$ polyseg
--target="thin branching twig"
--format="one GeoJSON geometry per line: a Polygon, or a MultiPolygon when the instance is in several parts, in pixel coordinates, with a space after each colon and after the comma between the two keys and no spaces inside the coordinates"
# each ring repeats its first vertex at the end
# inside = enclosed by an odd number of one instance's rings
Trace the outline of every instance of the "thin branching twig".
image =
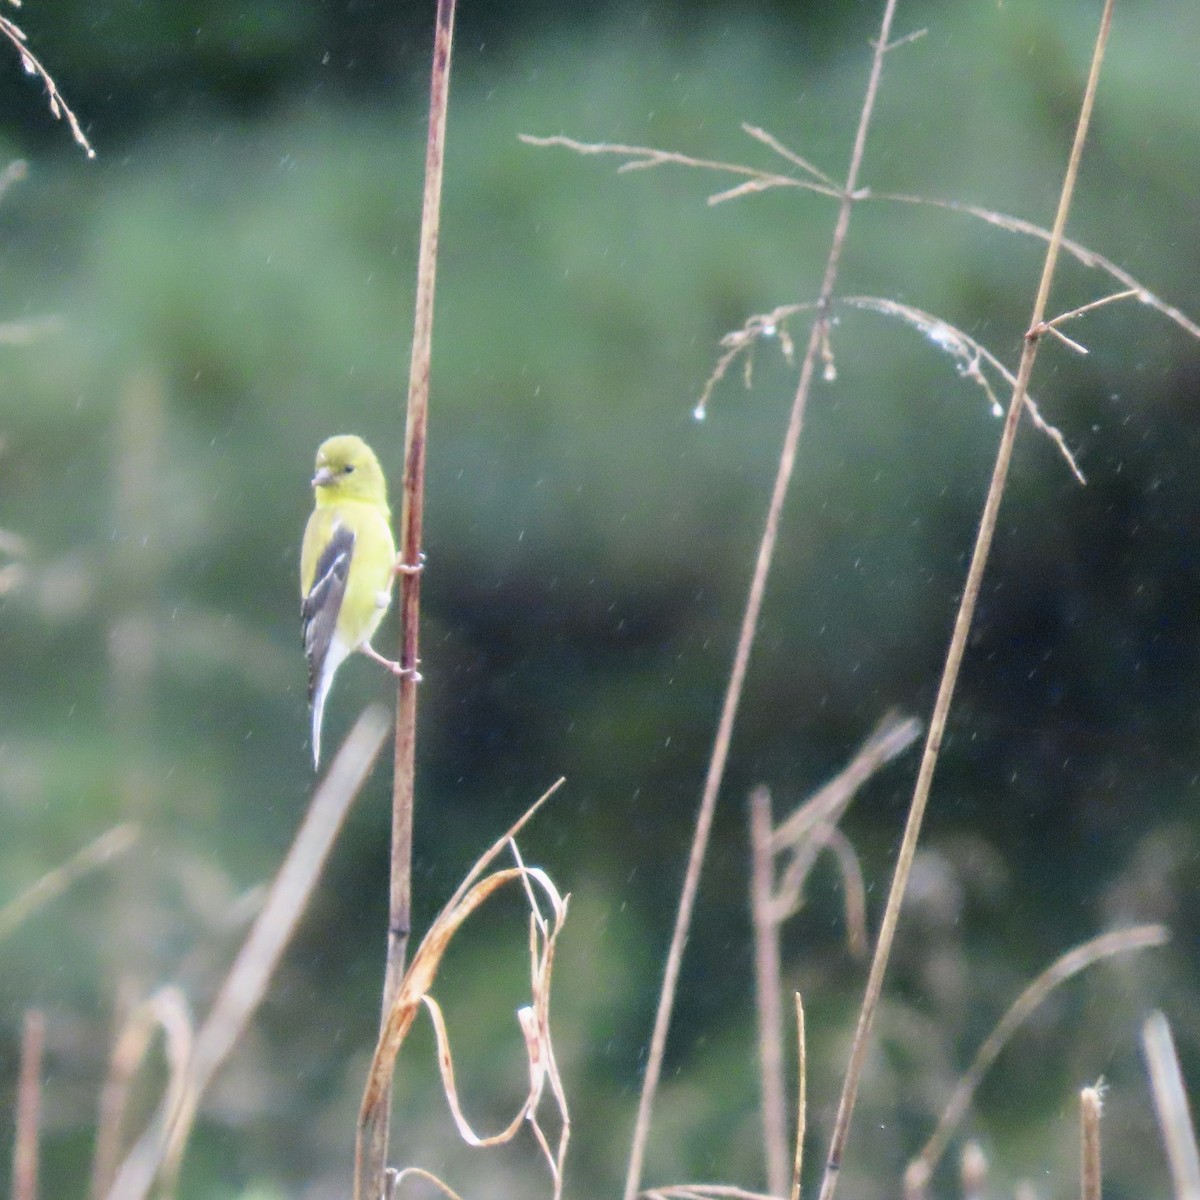
{"type": "MultiPolygon", "coordinates": [[[[992,368],[1012,389],[1017,378],[989,348],[952,323],[915,307],[887,298],[857,295],[836,298],[836,304],[897,318],[921,333],[930,343],[953,358],[959,375],[977,384],[983,390],[993,415],[1002,417],[1004,410],[983,367],[992,368]]],[[[816,310],[818,303],[811,301],[778,306],[769,312],[750,316],[741,327],[721,337],[723,349],[704,385],[694,414],[702,419],[716,387],[739,357],[744,359],[748,383],[754,347],[764,339],[778,339],[785,358],[792,362],[793,354],[788,322],[791,317],[816,310]]],[[[1036,401],[1027,392],[1024,406],[1034,425],[1054,443],[1078,482],[1086,484],[1085,478],[1061,431],[1045,420],[1036,401]]],[[[1091,303],[1042,325],[1044,331],[1063,337],[1056,326],[1060,322],[1133,294],[1125,291],[1091,303]]],[[[826,344],[826,378],[833,378],[832,352],[826,344]]]]}
{"type": "MultiPolygon", "coordinates": [[[[819,1200],[833,1200],[847,1142],[867,1047],[920,834],[951,703],[981,587],[1007,477],[1016,434],[1039,344],[1037,337],[1026,339],[999,445],[976,540],[931,718],[923,755],[856,1027],[827,1155],[819,1200]]],[[[1032,330],[1044,319],[1091,116],[1112,17],[1113,0],[1106,0],[1068,163],[1029,325],[1032,330]]]]}
{"type": "MultiPolygon", "coordinates": [[[[548,137],[520,135],[521,140],[534,146],[562,146],[583,155],[613,155],[630,159],[618,170],[623,171],[659,165],[674,165],[744,176],[747,182],[711,195],[708,202],[713,204],[778,187],[798,188],[843,199],[843,192],[835,187],[828,190],[807,181],[737,164],[708,160],[652,147],[605,143],[587,143],[560,136],[548,137]]],[[[1049,243],[1053,231],[1025,219],[956,200],[880,191],[860,186],[849,199],[857,203],[866,201],[930,207],[971,217],[1006,231],[1049,243]]],[[[1200,325],[1180,309],[1162,299],[1110,259],[1064,235],[1060,243],[1060,249],[1088,268],[1101,271],[1123,285],[1139,302],[1156,310],[1194,337],[1200,338],[1200,325]]],[[[745,125],[743,129],[794,163],[802,159],[771,136],[745,125]]],[[[816,172],[817,168],[804,164],[809,171],[816,172]]]]}
{"type": "MultiPolygon", "coordinates": [[[[627,159],[617,170],[622,173],[664,165],[676,165],[743,176],[746,181],[733,188],[713,194],[709,199],[709,204],[716,204],[735,197],[780,186],[793,187],[840,199],[843,192],[815,168],[803,162],[803,167],[823,182],[803,180],[762,171],[744,165],[697,158],[677,152],[615,143],[587,143],[561,135],[544,137],[520,134],[520,141],[535,147],[562,147],[583,155],[615,155],[627,159]]],[[[764,141],[769,136],[755,129],[751,134],[764,141]]],[[[790,160],[799,163],[799,155],[790,160]]]]}
{"type": "MultiPolygon", "coordinates": [[[[1163,300],[1145,287],[1129,273],[1101,254],[1065,236],[1059,236],[1059,248],[1086,267],[1104,272],[1134,293],[1139,302],[1153,308],[1194,337],[1200,338],[1200,325],[1176,307],[1163,300]]],[[[904,194],[864,191],[859,199],[932,207],[973,217],[1001,229],[1031,237],[1049,243],[1054,236],[1054,232],[1027,220],[962,202],[904,194]]]]}

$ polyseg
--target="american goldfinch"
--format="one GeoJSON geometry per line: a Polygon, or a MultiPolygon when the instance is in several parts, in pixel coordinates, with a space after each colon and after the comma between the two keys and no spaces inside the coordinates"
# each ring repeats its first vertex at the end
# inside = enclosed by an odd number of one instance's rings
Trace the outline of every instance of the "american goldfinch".
{"type": "Polygon", "coordinates": [[[348,655],[358,650],[388,668],[395,676],[407,673],[399,664],[381,656],[370,642],[388,607],[396,574],[407,569],[398,563],[384,476],[375,454],[360,437],[342,434],[325,440],[318,450],[312,483],[316,502],[304,533],[301,558],[302,629],[308,668],[308,692],[312,713],[312,740],[314,767],[319,765],[323,709],[335,672],[348,655]]]}

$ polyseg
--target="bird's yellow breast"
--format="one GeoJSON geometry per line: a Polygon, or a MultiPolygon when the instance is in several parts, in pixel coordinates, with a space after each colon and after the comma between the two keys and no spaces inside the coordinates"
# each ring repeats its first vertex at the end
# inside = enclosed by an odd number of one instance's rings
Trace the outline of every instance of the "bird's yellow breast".
{"type": "Polygon", "coordinates": [[[386,510],[375,504],[345,500],[339,503],[319,506],[312,512],[305,530],[301,558],[301,595],[306,596],[312,588],[317,562],[335,527],[339,524],[353,532],[355,539],[346,585],[337,619],[337,633],[350,650],[356,649],[374,633],[389,604],[392,579],[392,569],[396,555],[394,539],[386,510]]]}

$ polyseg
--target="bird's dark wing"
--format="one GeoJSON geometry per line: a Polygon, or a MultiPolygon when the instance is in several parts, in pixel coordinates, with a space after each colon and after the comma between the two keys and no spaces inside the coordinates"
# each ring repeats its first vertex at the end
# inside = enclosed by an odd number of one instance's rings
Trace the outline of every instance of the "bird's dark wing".
{"type": "Polygon", "coordinates": [[[308,667],[308,696],[311,704],[336,629],[338,617],[344,596],[355,543],[355,534],[343,525],[334,525],[330,540],[317,561],[312,587],[303,599],[301,613],[304,644],[308,667]]]}

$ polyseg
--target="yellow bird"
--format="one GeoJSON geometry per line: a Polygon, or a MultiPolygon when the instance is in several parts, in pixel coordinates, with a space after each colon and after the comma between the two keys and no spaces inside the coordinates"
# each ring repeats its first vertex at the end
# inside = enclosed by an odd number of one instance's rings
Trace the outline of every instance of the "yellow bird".
{"type": "Polygon", "coordinates": [[[316,502],[304,533],[301,558],[302,629],[308,668],[308,694],[312,712],[312,739],[314,768],[319,765],[323,709],[334,674],[348,655],[357,650],[388,668],[395,676],[420,677],[379,654],[370,642],[389,606],[396,574],[412,569],[398,563],[384,476],[375,454],[362,439],[352,434],[328,438],[318,450],[312,483],[316,502]]]}

